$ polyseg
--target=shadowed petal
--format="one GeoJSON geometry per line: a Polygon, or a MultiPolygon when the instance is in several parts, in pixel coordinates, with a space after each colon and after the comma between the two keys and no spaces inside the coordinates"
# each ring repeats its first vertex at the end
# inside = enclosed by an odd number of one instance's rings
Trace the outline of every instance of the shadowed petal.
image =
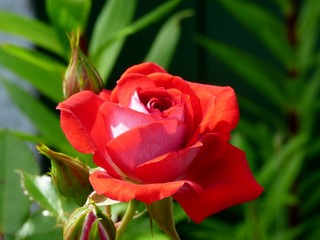
{"type": "Polygon", "coordinates": [[[139,179],[145,182],[154,183],[166,182],[173,181],[183,176],[183,175],[194,159],[202,145],[201,141],[196,143],[196,144],[190,147],[180,150],[176,152],[171,152],[167,154],[154,159],[145,163],[141,165],[136,168],[135,172],[139,179]]]}
{"type": "Polygon", "coordinates": [[[229,145],[227,150],[224,156],[213,161],[211,169],[207,167],[197,174],[194,174],[190,181],[194,181],[202,187],[204,191],[196,193],[192,189],[180,191],[173,196],[180,204],[190,218],[199,223],[205,218],[220,211],[235,205],[243,203],[257,198],[263,191],[262,187],[257,183],[252,174],[247,163],[244,152],[233,146],[229,145]]]}
{"type": "Polygon", "coordinates": [[[169,152],[176,151],[180,149],[185,139],[184,140],[185,124],[180,124],[175,120],[167,120],[163,121],[160,121],[136,128],[126,132],[120,135],[116,138],[107,143],[107,150],[111,158],[121,170],[134,179],[134,171],[136,167],[144,163],[169,152]]]}

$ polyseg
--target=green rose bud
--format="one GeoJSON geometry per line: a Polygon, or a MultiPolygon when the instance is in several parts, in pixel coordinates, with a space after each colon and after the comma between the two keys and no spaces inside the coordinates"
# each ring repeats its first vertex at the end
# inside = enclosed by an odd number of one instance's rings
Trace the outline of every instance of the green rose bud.
{"type": "Polygon", "coordinates": [[[83,205],[92,191],[91,185],[89,181],[89,172],[88,167],[79,160],[77,158],[73,158],[67,155],[50,150],[48,147],[42,144],[41,146],[36,146],[39,152],[48,157],[51,161],[51,175],[54,183],[60,193],[67,198],[71,198],[80,205],[83,205]]]}
{"type": "Polygon", "coordinates": [[[72,33],[69,38],[71,47],[71,57],[64,78],[63,85],[63,89],[64,97],[67,98],[74,94],[84,90],[90,90],[98,94],[103,88],[103,83],[101,78],[99,74],[91,62],[81,50],[79,46],[79,34],[75,37],[72,33]]]}
{"type": "Polygon", "coordinates": [[[114,224],[111,219],[102,212],[94,203],[90,201],[89,203],[82,207],[75,210],[69,218],[65,223],[64,227],[63,234],[64,239],[81,240],[115,240],[116,230],[114,224]]]}

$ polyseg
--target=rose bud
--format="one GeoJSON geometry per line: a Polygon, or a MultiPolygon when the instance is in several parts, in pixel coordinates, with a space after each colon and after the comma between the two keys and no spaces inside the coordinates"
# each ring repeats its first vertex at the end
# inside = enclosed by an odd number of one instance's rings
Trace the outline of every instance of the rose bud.
{"type": "Polygon", "coordinates": [[[79,160],[77,158],[73,158],[67,155],[50,150],[48,147],[42,144],[41,146],[36,146],[39,152],[48,157],[51,161],[51,170],[50,174],[56,187],[61,194],[62,195],[68,198],[71,198],[77,203],[81,206],[86,202],[87,198],[90,194],[92,192],[92,188],[89,181],[89,174],[88,167],[79,160]]]}
{"type": "Polygon", "coordinates": [[[58,105],[61,127],[72,146],[80,152],[93,154],[93,161],[101,168],[90,174],[90,182],[96,192],[114,200],[125,202],[135,199],[148,204],[170,197],[177,201],[192,220],[199,223],[207,217],[229,207],[255,199],[262,193],[263,189],[255,180],[249,166],[244,152],[238,148],[230,144],[230,133],[236,126],[239,119],[239,111],[235,93],[231,87],[222,87],[190,82],[179,77],[171,75],[159,66],[153,63],[143,63],[134,66],[125,71],[117,82],[117,86],[111,91],[104,90],[98,94],[88,91],[79,92],[58,105]]]}
{"type": "Polygon", "coordinates": [[[89,203],[89,204],[79,208],[74,211],[64,225],[63,235],[64,239],[80,240],[111,240],[115,239],[116,231],[114,224],[110,218],[104,214],[102,212],[94,203],[89,203]]]}
{"type": "Polygon", "coordinates": [[[79,46],[79,36],[75,37],[73,34],[69,37],[71,48],[71,56],[70,61],[65,74],[63,84],[63,89],[64,97],[67,98],[76,93],[85,90],[90,90],[98,94],[103,88],[103,83],[101,78],[99,74],[91,62],[81,50],[79,46]]]}

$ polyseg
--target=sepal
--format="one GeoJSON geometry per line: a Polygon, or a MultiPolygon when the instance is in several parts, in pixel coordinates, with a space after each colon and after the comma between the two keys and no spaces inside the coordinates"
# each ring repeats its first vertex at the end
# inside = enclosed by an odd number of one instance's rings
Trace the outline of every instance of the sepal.
{"type": "Polygon", "coordinates": [[[176,232],[172,209],[172,198],[166,198],[159,201],[154,202],[150,204],[147,204],[147,209],[150,216],[157,224],[160,228],[162,230],[170,237],[170,239],[176,240],[180,239],[177,232],[176,232]]]}
{"type": "Polygon", "coordinates": [[[67,98],[74,94],[84,90],[90,90],[98,94],[103,88],[103,82],[99,74],[89,59],[81,50],[79,46],[79,32],[77,36],[73,34],[70,35],[69,39],[71,47],[71,57],[66,71],[64,76],[63,85],[63,89],[64,97],[67,98]]]}
{"type": "Polygon", "coordinates": [[[89,181],[89,170],[86,165],[76,158],[71,157],[62,153],[56,152],[50,149],[43,144],[36,147],[39,151],[39,152],[48,157],[51,161],[51,170],[50,174],[52,178],[54,184],[57,188],[61,195],[68,198],[72,198],[79,206],[83,205],[92,191],[91,185],[89,181]]]}

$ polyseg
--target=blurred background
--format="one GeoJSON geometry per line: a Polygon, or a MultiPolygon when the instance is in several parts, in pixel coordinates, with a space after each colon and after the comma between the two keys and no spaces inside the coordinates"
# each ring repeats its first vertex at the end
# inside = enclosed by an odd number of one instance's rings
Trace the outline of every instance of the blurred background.
{"type": "MultiPolygon", "coordinates": [[[[48,163],[35,152],[33,146],[42,142],[59,151],[88,160],[88,156],[79,155],[71,148],[60,130],[59,117],[55,109],[58,102],[62,100],[62,78],[70,56],[70,48],[66,34],[81,29],[81,49],[89,56],[103,78],[106,88],[113,88],[117,79],[129,66],[145,61],[153,61],[161,65],[169,72],[190,81],[233,87],[236,91],[240,108],[241,119],[232,137],[232,143],[245,151],[251,168],[258,181],[265,189],[263,195],[255,201],[231,208],[209,218],[199,225],[192,223],[178,206],[173,206],[177,229],[182,239],[255,240],[265,239],[286,240],[296,239],[315,240],[320,239],[320,160],[320,127],[318,123],[320,108],[320,2],[316,0],[167,0],[116,0],[78,0],[0,0],[0,220],[0,239],[62,239],[61,226],[56,223],[60,207],[66,213],[63,200],[52,189],[40,191],[40,197],[49,191],[48,201],[32,201],[24,195],[16,169],[29,173],[35,183],[39,176],[48,171],[48,163]]],[[[149,218],[140,219],[129,228],[126,239],[150,239],[149,218]]],[[[167,239],[160,231],[155,228],[154,239],[167,239]]]]}

